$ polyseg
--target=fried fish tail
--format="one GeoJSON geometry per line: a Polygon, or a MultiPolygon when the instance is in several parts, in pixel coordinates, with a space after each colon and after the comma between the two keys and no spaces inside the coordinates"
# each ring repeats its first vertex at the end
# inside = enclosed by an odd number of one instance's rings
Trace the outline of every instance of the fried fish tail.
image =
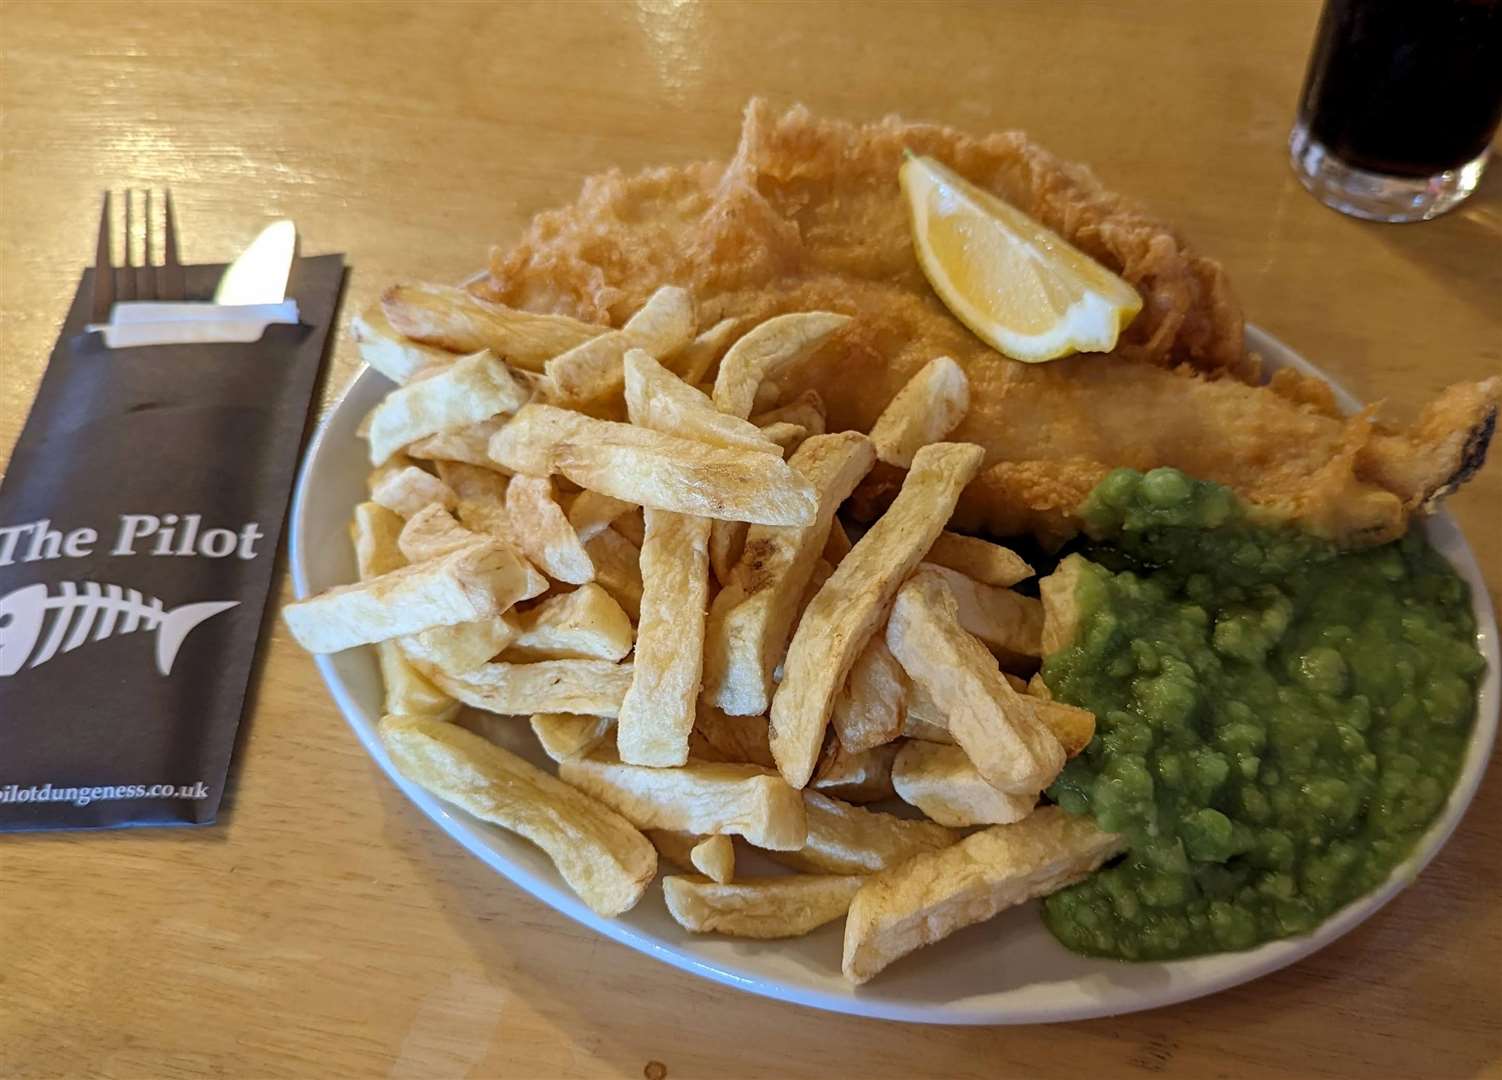
{"type": "Polygon", "coordinates": [[[1499,407],[1502,403],[1502,376],[1480,382],[1451,385],[1423,410],[1417,422],[1404,433],[1376,432],[1357,455],[1356,467],[1359,474],[1402,498],[1406,509],[1432,512],[1438,501],[1458,488],[1481,468],[1496,429],[1499,407]]]}
{"type": "MultiPolygon", "coordinates": [[[[1440,500],[1473,475],[1484,462],[1502,402],[1502,377],[1451,386],[1425,408],[1417,422],[1404,431],[1380,428],[1371,408],[1352,418],[1329,421],[1342,427],[1340,441],[1322,455],[1312,451],[1301,467],[1273,473],[1249,469],[1227,476],[1222,459],[1209,460],[1188,442],[1161,459],[1141,460],[1141,447],[1123,447],[1121,457],[1140,469],[1166,465],[1228,484],[1251,505],[1273,520],[1296,521],[1346,547],[1384,542],[1402,535],[1412,514],[1432,512],[1440,500]]],[[[1113,466],[1097,459],[1073,457],[1052,460],[1001,461],[984,470],[966,489],[955,514],[956,527],[1003,536],[1031,533],[1047,544],[1058,545],[1080,530],[1079,506],[1113,466]]],[[[1269,394],[1248,394],[1240,423],[1245,430],[1260,429],[1269,441],[1293,435],[1278,423],[1283,408],[1269,394]]],[[[860,511],[878,506],[882,499],[874,489],[861,492],[860,511]]]]}

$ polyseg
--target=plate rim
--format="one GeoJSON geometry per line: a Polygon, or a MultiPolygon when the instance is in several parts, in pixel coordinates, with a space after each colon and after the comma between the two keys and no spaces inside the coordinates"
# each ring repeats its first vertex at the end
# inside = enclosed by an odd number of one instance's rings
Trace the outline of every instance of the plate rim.
{"type": "MultiPolygon", "coordinates": [[[[545,905],[610,939],[685,972],[758,996],[836,1013],[900,1022],[959,1025],[1002,1025],[1063,1022],[1119,1015],[1164,1007],[1208,996],[1275,972],[1326,947],[1375,914],[1416,879],[1451,838],[1478,790],[1497,735],[1499,667],[1497,622],[1491,599],[1470,544],[1446,508],[1426,520],[1426,530],[1468,584],[1477,624],[1477,645],[1488,665],[1478,695],[1478,712],[1469,750],[1446,806],[1409,858],[1395,867],[1382,886],[1345,906],[1308,935],[1265,943],[1251,950],[1163,962],[1152,966],[1179,970],[1199,962],[1239,958],[1228,971],[1185,981],[1121,1002],[1092,999],[1068,1006],[1020,1007],[988,1002],[996,993],[936,1004],[861,997],[857,988],[844,995],[789,984],[772,977],[752,977],[644,932],[625,919],[598,916],[561,883],[497,852],[482,841],[483,832],[494,828],[450,806],[401,776],[383,750],[373,720],[357,702],[328,654],[313,657],[324,683],[358,740],[398,789],[449,836],[492,869],[545,905]]],[[[299,466],[289,518],[288,557],[295,598],[309,596],[307,493],[339,413],[363,379],[383,377],[363,363],[320,419],[299,466]]],[[[1260,355],[1268,372],[1289,366],[1327,382],[1344,411],[1355,412],[1362,406],[1348,390],[1290,347],[1255,324],[1245,324],[1247,349],[1260,355]]]]}

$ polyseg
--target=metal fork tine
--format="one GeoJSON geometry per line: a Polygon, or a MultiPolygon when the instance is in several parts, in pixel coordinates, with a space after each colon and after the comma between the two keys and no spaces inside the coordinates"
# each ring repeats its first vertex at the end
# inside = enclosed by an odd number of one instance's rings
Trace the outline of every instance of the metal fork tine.
{"type": "Polygon", "coordinates": [[[111,255],[111,219],[108,190],[103,195],[93,279],[92,322],[106,323],[115,298],[113,265],[111,255]]]}
{"type": "Polygon", "coordinates": [[[131,237],[133,220],[130,195],[128,187],[122,192],[124,224],[123,251],[122,263],[115,270],[115,281],[117,299],[121,301],[132,301],[137,299],[131,249],[131,237]]]}
{"type": "Polygon", "coordinates": [[[156,278],[152,263],[152,236],[154,231],[150,193],[150,188],[140,191],[142,206],[141,214],[143,221],[141,261],[136,270],[137,298],[143,300],[158,300],[156,278]]]}
{"type": "Polygon", "coordinates": [[[159,298],[163,300],[176,301],[184,300],[186,295],[184,272],[179,260],[174,210],[171,192],[169,188],[164,190],[163,265],[157,272],[159,298]]]}
{"type": "Polygon", "coordinates": [[[152,254],[152,248],[162,248],[161,232],[156,225],[155,201],[152,197],[152,189],[146,188],[146,271],[152,278],[152,296],[162,300],[162,273],[152,254]]]}

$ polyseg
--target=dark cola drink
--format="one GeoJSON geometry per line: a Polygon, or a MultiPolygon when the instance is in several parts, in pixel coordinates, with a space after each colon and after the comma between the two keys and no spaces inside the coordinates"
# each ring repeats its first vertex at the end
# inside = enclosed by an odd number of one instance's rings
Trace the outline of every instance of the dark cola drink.
{"type": "Polygon", "coordinates": [[[1445,212],[1464,200],[1479,183],[1502,112],[1502,0],[1328,0],[1322,12],[1290,142],[1294,167],[1306,187],[1332,207],[1361,217],[1386,221],[1424,220],[1445,212]]]}

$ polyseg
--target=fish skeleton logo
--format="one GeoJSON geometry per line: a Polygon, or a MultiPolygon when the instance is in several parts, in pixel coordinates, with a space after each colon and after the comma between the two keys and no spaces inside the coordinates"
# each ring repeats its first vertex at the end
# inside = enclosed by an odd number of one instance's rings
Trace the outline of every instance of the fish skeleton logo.
{"type": "Polygon", "coordinates": [[[238,605],[240,601],[212,601],[186,604],[167,611],[160,599],[146,598],[137,590],[85,581],[81,587],[67,581],[58,583],[58,594],[49,596],[46,584],[25,585],[0,598],[0,678],[16,674],[30,657],[30,668],[41,666],[60,652],[69,652],[88,642],[148,629],[156,631],[156,667],[162,676],[169,675],[176,656],[188,633],[213,616],[238,605]]]}

